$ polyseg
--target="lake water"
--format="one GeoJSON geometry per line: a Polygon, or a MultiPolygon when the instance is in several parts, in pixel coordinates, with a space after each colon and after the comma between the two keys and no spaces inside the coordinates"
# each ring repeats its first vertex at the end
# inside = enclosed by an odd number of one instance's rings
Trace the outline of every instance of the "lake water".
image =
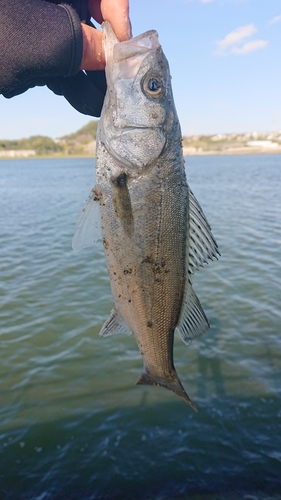
{"type": "Polygon", "coordinates": [[[281,196],[281,155],[262,155],[258,156],[218,156],[190,157],[186,159],[189,184],[205,211],[223,256],[195,275],[194,286],[211,324],[210,332],[187,347],[175,337],[175,365],[186,391],[199,409],[198,414],[174,394],[159,388],[134,385],[142,370],[142,360],[133,337],[116,336],[102,339],[97,335],[113,304],[101,243],[75,254],[70,247],[78,214],[94,183],[94,161],[89,159],[31,160],[1,161],[0,166],[0,432],[0,498],[18,500],[102,500],[159,500],[188,498],[194,500],[253,500],[281,498],[281,196]]]}

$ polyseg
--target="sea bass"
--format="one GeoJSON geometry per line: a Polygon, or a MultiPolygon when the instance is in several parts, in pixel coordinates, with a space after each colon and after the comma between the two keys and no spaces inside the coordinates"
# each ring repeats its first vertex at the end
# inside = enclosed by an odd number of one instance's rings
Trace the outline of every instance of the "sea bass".
{"type": "Polygon", "coordinates": [[[96,184],[78,221],[72,247],[76,249],[92,244],[98,238],[99,228],[98,220],[101,216],[102,238],[115,306],[99,335],[106,336],[117,333],[134,334],[144,362],[144,370],[136,384],[158,385],[173,391],[182,398],[196,411],[195,406],[186,393],[175,370],[173,359],[173,344],[175,328],[186,344],[206,331],[210,325],[192,288],[191,277],[193,271],[218,255],[218,248],[202,210],[187,184],[181,141],[181,131],[172,94],[169,66],[158,40],[157,32],[152,30],[124,42],[118,41],[109,23],[105,22],[103,26],[106,65],[107,91],[98,128],[97,145],[96,184]]]}

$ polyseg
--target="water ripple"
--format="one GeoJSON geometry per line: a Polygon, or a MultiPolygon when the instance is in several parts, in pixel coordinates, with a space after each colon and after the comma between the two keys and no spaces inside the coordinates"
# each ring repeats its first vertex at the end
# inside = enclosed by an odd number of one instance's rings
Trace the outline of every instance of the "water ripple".
{"type": "Polygon", "coordinates": [[[188,157],[187,172],[191,187],[204,208],[223,256],[195,275],[194,286],[211,323],[210,332],[187,347],[175,337],[175,364],[188,393],[200,409],[196,415],[172,394],[160,388],[134,386],[142,369],[142,360],[133,337],[99,338],[98,333],[113,304],[101,243],[76,255],[71,249],[71,240],[77,218],[83,203],[94,184],[93,162],[89,159],[0,161],[0,259],[1,273],[0,296],[0,374],[1,414],[0,447],[0,496],[17,500],[112,499],[144,499],[187,498],[191,500],[243,499],[276,500],[280,497],[281,402],[280,373],[281,369],[280,304],[281,291],[280,228],[281,198],[280,156],[188,157]]]}

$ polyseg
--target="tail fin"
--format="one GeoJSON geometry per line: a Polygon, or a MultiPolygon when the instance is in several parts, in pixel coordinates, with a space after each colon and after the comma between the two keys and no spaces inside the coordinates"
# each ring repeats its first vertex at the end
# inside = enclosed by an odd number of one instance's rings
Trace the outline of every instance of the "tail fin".
{"type": "Polygon", "coordinates": [[[139,385],[155,385],[160,386],[172,391],[180,397],[187,403],[188,403],[195,412],[199,412],[196,407],[190,399],[186,393],[175,371],[174,376],[171,380],[164,381],[161,377],[157,378],[152,376],[148,373],[144,371],[140,377],[136,384],[139,385]]]}

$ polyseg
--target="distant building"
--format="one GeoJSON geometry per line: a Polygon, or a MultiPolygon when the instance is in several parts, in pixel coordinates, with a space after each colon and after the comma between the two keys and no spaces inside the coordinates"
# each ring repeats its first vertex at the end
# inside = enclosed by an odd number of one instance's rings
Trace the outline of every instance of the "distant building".
{"type": "Polygon", "coordinates": [[[247,142],[247,146],[253,147],[266,148],[277,148],[279,147],[278,143],[274,142],[273,142],[270,140],[253,140],[247,142]]]}
{"type": "Polygon", "coordinates": [[[1,151],[0,152],[0,157],[10,158],[21,157],[26,157],[35,156],[36,154],[35,150],[3,150],[1,151]]]}

